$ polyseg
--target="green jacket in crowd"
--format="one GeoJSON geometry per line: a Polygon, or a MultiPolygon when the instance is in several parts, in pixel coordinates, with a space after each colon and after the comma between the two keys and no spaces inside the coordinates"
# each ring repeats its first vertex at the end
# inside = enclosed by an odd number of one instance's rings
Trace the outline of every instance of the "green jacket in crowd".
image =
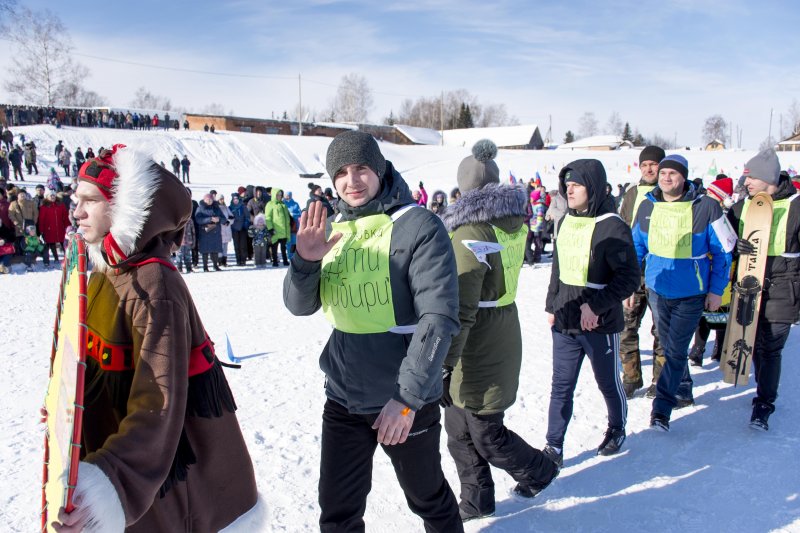
{"type": "Polygon", "coordinates": [[[38,236],[26,236],[24,240],[24,246],[23,251],[27,253],[41,253],[44,249],[44,244],[40,240],[38,236]]]}
{"type": "MultiPolygon", "coordinates": [[[[523,226],[527,200],[524,190],[506,185],[488,184],[482,188],[466,192],[459,201],[449,206],[442,220],[450,232],[455,253],[458,275],[460,332],[454,338],[444,364],[453,368],[450,391],[454,405],[476,414],[486,415],[505,411],[516,401],[522,354],[521,332],[516,303],[498,307],[479,307],[479,302],[497,301],[507,292],[503,266],[500,252],[490,253],[485,256],[486,263],[480,262],[478,256],[465,245],[464,241],[498,242],[495,226],[509,235],[518,232],[523,226]]],[[[519,253],[517,266],[521,269],[524,255],[519,253]]]]}
{"type": "Polygon", "coordinates": [[[283,191],[279,189],[272,189],[272,197],[265,207],[265,219],[267,229],[275,232],[272,236],[272,242],[276,242],[279,239],[288,239],[291,235],[291,217],[286,206],[283,201],[278,199],[279,194],[283,191]]]}

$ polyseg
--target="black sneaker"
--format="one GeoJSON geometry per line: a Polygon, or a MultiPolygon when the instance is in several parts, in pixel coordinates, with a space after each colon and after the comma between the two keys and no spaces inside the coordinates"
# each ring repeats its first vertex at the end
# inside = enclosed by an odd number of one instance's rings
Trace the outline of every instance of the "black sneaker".
{"type": "Polygon", "coordinates": [[[623,387],[626,399],[633,399],[636,391],[641,387],[635,383],[623,383],[623,387]]]}
{"type": "Polygon", "coordinates": [[[563,451],[561,452],[556,451],[552,446],[546,445],[542,451],[543,454],[549,459],[554,462],[559,469],[561,469],[563,465],[563,451]]]}
{"type": "Polygon", "coordinates": [[[597,453],[599,455],[607,456],[615,454],[619,451],[626,438],[626,434],[624,428],[613,428],[609,427],[606,432],[603,440],[598,448],[597,453]]]}
{"type": "Polygon", "coordinates": [[[669,432],[669,420],[666,416],[659,414],[655,413],[651,415],[650,428],[658,430],[665,432],[669,432]]]}
{"type": "Polygon", "coordinates": [[[645,394],[645,398],[652,399],[656,397],[656,384],[652,383],[648,388],[645,394]]]}
{"type": "Polygon", "coordinates": [[[774,409],[766,403],[754,402],[750,423],[751,428],[762,431],[768,431],[769,429],[768,420],[770,415],[774,409]]]}

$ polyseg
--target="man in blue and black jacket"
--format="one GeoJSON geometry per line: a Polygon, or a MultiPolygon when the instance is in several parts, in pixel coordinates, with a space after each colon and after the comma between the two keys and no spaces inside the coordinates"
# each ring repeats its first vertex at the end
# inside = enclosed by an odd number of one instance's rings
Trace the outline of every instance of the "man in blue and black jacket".
{"type": "Polygon", "coordinates": [[[668,431],[670,415],[673,409],[693,404],[692,383],[688,370],[688,353],[689,343],[705,308],[715,312],[719,307],[724,289],[728,282],[731,263],[731,253],[736,243],[736,236],[716,201],[699,193],[691,182],[687,181],[688,163],[684,157],[676,154],[665,157],[659,164],[658,186],[646,196],[636,215],[632,232],[639,262],[646,261],[645,280],[660,338],[663,343],[666,361],[658,380],[651,415],[651,427],[668,431]]]}

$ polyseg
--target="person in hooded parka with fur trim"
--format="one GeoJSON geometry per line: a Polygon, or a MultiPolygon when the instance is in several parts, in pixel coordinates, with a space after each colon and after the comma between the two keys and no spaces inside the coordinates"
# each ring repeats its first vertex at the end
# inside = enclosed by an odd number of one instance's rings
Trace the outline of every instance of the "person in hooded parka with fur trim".
{"type": "Polygon", "coordinates": [[[81,459],[75,493],[76,509],[68,515],[61,508],[56,526],[59,531],[142,532],[172,532],[264,531],[265,506],[258,498],[253,467],[235,412],[236,403],[184,280],[170,260],[170,254],[181,244],[185,224],[191,220],[191,197],[178,178],[144,155],[118,144],[111,150],[104,150],[80,168],[75,215],[85,240],[94,268],[89,281],[86,323],[88,334],[84,421],[81,437],[81,459]]]}
{"type": "Polygon", "coordinates": [[[448,436],[448,448],[456,464],[461,484],[460,514],[464,521],[493,514],[495,510],[494,486],[490,466],[506,470],[518,483],[513,493],[525,498],[533,497],[546,487],[558,473],[557,465],[539,450],[532,447],[519,436],[504,426],[504,413],[516,400],[522,356],[522,340],[518,313],[515,300],[528,229],[525,223],[527,196],[524,188],[499,184],[499,169],[493,159],[498,151],[490,140],[481,140],[472,149],[473,154],[461,161],[457,177],[462,199],[448,207],[442,219],[450,232],[458,270],[460,332],[453,340],[443,367],[445,426],[448,436]]]}

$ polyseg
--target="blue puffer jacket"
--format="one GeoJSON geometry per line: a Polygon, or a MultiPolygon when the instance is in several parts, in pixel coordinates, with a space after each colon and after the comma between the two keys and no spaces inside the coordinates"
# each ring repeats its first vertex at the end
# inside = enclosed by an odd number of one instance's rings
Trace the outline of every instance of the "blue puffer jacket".
{"type": "Polygon", "coordinates": [[[692,257],[677,259],[664,257],[649,253],[650,220],[656,203],[665,201],[661,189],[657,187],[646,195],[637,213],[632,230],[633,239],[639,262],[645,261],[645,285],[661,296],[669,299],[689,297],[710,292],[721,296],[729,280],[732,257],[731,252],[735,246],[736,234],[723,214],[718,202],[704,195],[698,194],[693,184],[687,181],[684,196],[677,202],[692,202],[692,257]]]}

